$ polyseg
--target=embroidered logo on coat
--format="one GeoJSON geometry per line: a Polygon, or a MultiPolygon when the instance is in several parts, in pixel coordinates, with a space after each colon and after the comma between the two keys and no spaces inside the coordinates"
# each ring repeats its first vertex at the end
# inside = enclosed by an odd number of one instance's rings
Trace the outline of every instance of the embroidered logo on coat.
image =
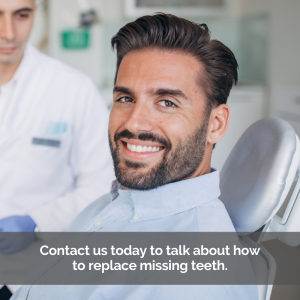
{"type": "Polygon", "coordinates": [[[67,124],[62,122],[49,122],[46,127],[46,134],[51,135],[58,135],[66,132],[67,130],[67,124]]]}

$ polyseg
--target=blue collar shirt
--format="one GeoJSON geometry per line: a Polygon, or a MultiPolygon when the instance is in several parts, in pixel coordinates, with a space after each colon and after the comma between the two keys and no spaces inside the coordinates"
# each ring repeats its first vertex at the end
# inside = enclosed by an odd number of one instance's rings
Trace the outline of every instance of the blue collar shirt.
{"type": "MultiPolygon", "coordinates": [[[[211,173],[194,178],[168,184],[148,191],[130,190],[124,190],[117,181],[113,182],[111,193],[98,199],[79,214],[70,227],[70,231],[115,232],[235,232],[234,228],[230,218],[223,204],[218,198],[220,194],[219,185],[219,172],[213,169],[211,173]]],[[[202,285],[186,286],[182,285],[170,286],[166,285],[152,286],[113,285],[109,286],[100,285],[98,286],[25,286],[18,290],[12,299],[34,300],[43,299],[102,300],[124,300],[181,299],[230,300],[234,299],[253,300],[259,299],[256,286],[240,286],[202,285]]]]}

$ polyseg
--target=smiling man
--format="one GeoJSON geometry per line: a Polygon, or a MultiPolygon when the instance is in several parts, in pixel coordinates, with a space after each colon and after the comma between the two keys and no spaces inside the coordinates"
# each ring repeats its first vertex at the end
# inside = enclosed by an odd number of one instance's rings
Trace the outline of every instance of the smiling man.
{"type": "MultiPolygon", "coordinates": [[[[232,85],[237,81],[237,62],[232,52],[219,41],[211,40],[208,28],[205,24],[199,25],[171,15],[160,14],[153,16],[146,16],[124,26],[112,39],[112,45],[117,51],[117,68],[114,91],[114,100],[109,123],[109,139],[117,180],[113,183],[111,194],[103,197],[92,204],[79,215],[71,226],[71,231],[116,232],[213,232],[235,231],[229,216],[223,204],[218,198],[220,194],[218,170],[211,169],[210,163],[213,146],[225,135],[230,115],[230,110],[226,103],[232,85]]],[[[256,286],[119,286],[58,286],[54,288],[38,286],[24,287],[15,298],[38,299],[42,294],[45,299],[138,299],[258,299],[256,286]]]]}
{"type": "MultiPolygon", "coordinates": [[[[228,106],[222,103],[216,109],[212,110],[204,91],[199,84],[198,79],[205,69],[194,56],[185,54],[181,49],[163,49],[158,47],[131,50],[122,60],[114,89],[114,102],[110,119],[110,146],[114,161],[115,171],[119,182],[126,188],[142,190],[150,190],[166,184],[210,173],[210,160],[213,144],[223,137],[226,131],[230,114],[228,106]]],[[[230,80],[236,80],[235,76],[230,80]]]]}
{"type": "Polygon", "coordinates": [[[114,102],[110,119],[110,146],[114,161],[115,171],[119,182],[126,188],[142,190],[150,190],[169,183],[200,176],[211,172],[210,163],[213,145],[225,135],[230,115],[229,107],[225,104],[233,83],[237,81],[237,63],[231,51],[221,43],[217,41],[210,41],[209,31],[205,24],[199,26],[195,24],[182,19],[161,15],[154,18],[144,17],[122,28],[112,41],[112,46],[117,48],[118,60],[114,91],[114,102]],[[179,30],[176,26],[183,26],[179,30]]]}

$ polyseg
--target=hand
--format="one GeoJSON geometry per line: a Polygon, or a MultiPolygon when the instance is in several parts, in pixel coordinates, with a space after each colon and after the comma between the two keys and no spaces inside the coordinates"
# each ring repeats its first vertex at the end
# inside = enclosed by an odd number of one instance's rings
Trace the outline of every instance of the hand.
{"type": "Polygon", "coordinates": [[[35,222],[28,216],[10,216],[12,217],[7,217],[0,220],[0,253],[5,254],[10,254],[18,252],[24,249],[30,245],[35,239],[35,235],[34,230],[36,226],[35,222]]]}

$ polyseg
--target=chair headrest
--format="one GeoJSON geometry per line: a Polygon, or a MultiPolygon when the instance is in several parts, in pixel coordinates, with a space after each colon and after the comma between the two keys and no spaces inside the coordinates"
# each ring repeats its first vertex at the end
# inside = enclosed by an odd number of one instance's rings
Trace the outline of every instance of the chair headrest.
{"type": "Polygon", "coordinates": [[[299,164],[300,154],[299,140],[292,126],[287,122],[275,117],[270,117],[259,120],[248,128],[238,141],[225,163],[220,173],[220,184],[221,194],[220,198],[225,205],[235,227],[238,232],[254,232],[260,228],[265,224],[276,214],[283,202],[293,182],[299,164]]]}

